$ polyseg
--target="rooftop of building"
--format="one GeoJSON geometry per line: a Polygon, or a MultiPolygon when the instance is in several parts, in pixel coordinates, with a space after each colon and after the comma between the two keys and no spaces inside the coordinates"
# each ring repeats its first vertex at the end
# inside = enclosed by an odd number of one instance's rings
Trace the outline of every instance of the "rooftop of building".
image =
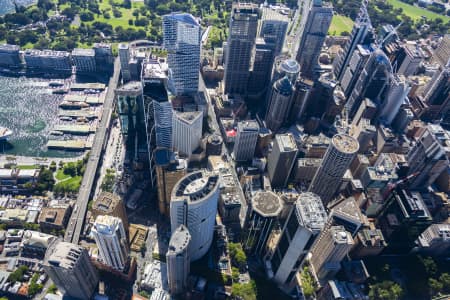
{"type": "Polygon", "coordinates": [[[22,241],[22,245],[25,246],[41,248],[48,248],[48,247],[53,241],[57,239],[57,237],[52,235],[36,231],[27,230],[24,233],[22,241]]]}
{"type": "Polygon", "coordinates": [[[0,50],[13,51],[18,51],[20,50],[20,46],[16,45],[6,44],[0,44],[0,50]]]}
{"type": "Polygon", "coordinates": [[[188,247],[189,243],[191,239],[191,236],[187,227],[183,225],[180,225],[172,234],[170,239],[169,244],[167,255],[175,254],[179,253],[188,247]]]}
{"type": "Polygon", "coordinates": [[[105,215],[98,215],[96,219],[92,228],[92,229],[101,234],[105,234],[109,235],[114,233],[117,229],[119,225],[122,221],[118,218],[113,216],[105,215]]]}
{"type": "Polygon", "coordinates": [[[361,242],[365,245],[374,247],[376,246],[381,247],[385,247],[387,244],[384,238],[383,234],[381,230],[376,228],[364,228],[358,233],[358,237],[361,242]]]}
{"type": "Polygon", "coordinates": [[[318,166],[322,163],[322,159],[318,158],[301,158],[297,159],[297,166],[300,167],[318,166]]]}
{"type": "Polygon", "coordinates": [[[71,54],[69,52],[65,51],[45,50],[31,49],[27,49],[24,53],[25,56],[30,56],[49,57],[67,57],[71,54]]]}
{"type": "Polygon", "coordinates": [[[330,234],[332,237],[335,243],[342,244],[353,244],[353,240],[350,233],[346,231],[344,227],[342,226],[331,226],[329,230],[330,234]]]}
{"type": "Polygon", "coordinates": [[[350,198],[345,199],[332,208],[331,213],[334,216],[336,216],[351,220],[356,223],[362,224],[367,223],[367,220],[365,216],[361,211],[361,210],[357,204],[355,199],[352,197],[348,197],[350,198]]]}
{"type": "Polygon", "coordinates": [[[176,115],[178,119],[188,124],[192,124],[197,120],[203,116],[203,112],[201,111],[192,111],[188,112],[176,112],[176,115]]]}
{"type": "Polygon", "coordinates": [[[245,120],[247,121],[242,121],[238,123],[238,131],[258,131],[259,133],[259,126],[257,122],[258,121],[252,120],[245,120]]]}
{"type": "Polygon", "coordinates": [[[118,47],[119,51],[121,48],[122,50],[129,49],[129,44],[127,43],[119,43],[118,47]]]}
{"type": "Polygon", "coordinates": [[[119,196],[108,192],[101,192],[99,196],[94,200],[92,207],[93,210],[97,210],[104,213],[105,214],[109,214],[113,212],[116,206],[120,204],[122,200],[119,196]]]}
{"type": "Polygon", "coordinates": [[[265,6],[261,7],[262,17],[262,21],[276,21],[289,22],[289,18],[288,14],[290,10],[289,8],[285,7],[270,5],[269,6],[265,6]]]}
{"type": "Polygon", "coordinates": [[[347,134],[337,134],[333,136],[332,141],[332,142],[336,149],[343,153],[351,154],[356,153],[359,149],[359,145],[358,141],[354,138],[347,134]]]}
{"type": "Polygon", "coordinates": [[[290,152],[297,151],[298,149],[295,141],[292,135],[293,134],[287,133],[285,134],[277,134],[275,137],[280,149],[280,152],[290,152]]]}
{"type": "Polygon", "coordinates": [[[285,60],[280,64],[279,69],[284,72],[294,74],[298,74],[300,71],[300,66],[296,60],[291,58],[285,60]]]}
{"type": "Polygon", "coordinates": [[[51,207],[45,207],[41,209],[41,212],[39,216],[39,223],[50,223],[59,226],[63,226],[64,219],[67,211],[70,207],[59,207],[55,208],[51,207]]]}
{"type": "Polygon", "coordinates": [[[200,26],[196,18],[190,14],[186,13],[173,12],[169,14],[163,16],[163,18],[171,18],[180,22],[186,23],[193,26],[200,26]]]}
{"type": "Polygon", "coordinates": [[[126,93],[133,92],[142,93],[143,88],[142,86],[142,82],[140,81],[130,81],[117,88],[116,91],[120,93],[126,93]]]}
{"type": "Polygon", "coordinates": [[[275,88],[277,92],[283,95],[288,95],[292,94],[293,90],[294,90],[293,86],[291,82],[287,76],[284,76],[284,77],[278,80],[274,83],[274,90],[275,88]]]}
{"type": "Polygon", "coordinates": [[[217,189],[219,185],[219,175],[214,172],[208,172],[204,170],[202,171],[198,171],[188,174],[178,181],[174,188],[172,192],[172,199],[188,197],[190,201],[194,202],[205,199],[217,189]]]}
{"type": "Polygon", "coordinates": [[[95,56],[95,52],[94,49],[90,48],[91,49],[74,48],[72,52],[72,56],[90,56],[94,57],[95,56]]]}
{"type": "Polygon", "coordinates": [[[66,242],[58,241],[53,244],[48,248],[44,262],[44,265],[59,267],[69,269],[73,269],[77,263],[81,255],[85,249],[81,246],[66,242]]]}
{"type": "Polygon", "coordinates": [[[310,192],[306,192],[299,195],[299,196],[295,204],[296,206],[296,213],[302,224],[310,229],[315,231],[320,230],[324,227],[327,221],[327,214],[322,202],[319,196],[315,194],[310,192]]]}
{"type": "Polygon", "coordinates": [[[396,198],[402,212],[405,218],[411,218],[418,219],[416,218],[425,219],[430,219],[432,218],[429,211],[424,202],[422,196],[420,192],[412,192],[408,190],[400,188],[395,191],[396,198]]]}
{"type": "Polygon", "coordinates": [[[158,148],[154,150],[154,157],[156,166],[163,166],[168,170],[177,170],[186,169],[187,167],[187,162],[186,160],[179,157],[177,152],[175,152],[167,148],[158,148]]]}
{"type": "Polygon", "coordinates": [[[283,207],[283,203],[278,195],[270,191],[258,191],[251,201],[252,203],[252,209],[262,216],[265,217],[275,217],[279,215],[283,207]]]}

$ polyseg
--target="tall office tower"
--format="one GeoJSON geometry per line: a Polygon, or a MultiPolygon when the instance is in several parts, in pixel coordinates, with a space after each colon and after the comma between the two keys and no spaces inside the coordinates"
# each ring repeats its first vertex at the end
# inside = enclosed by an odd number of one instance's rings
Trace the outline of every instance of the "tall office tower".
{"type": "Polygon", "coordinates": [[[168,52],[169,80],[169,85],[175,95],[181,95],[194,93],[198,91],[199,80],[200,58],[201,27],[197,21],[192,15],[185,13],[173,13],[163,16],[163,39],[164,47],[168,52]]]}
{"type": "Polygon", "coordinates": [[[320,196],[325,205],[327,205],[339,189],[344,175],[353,160],[359,149],[358,141],[352,137],[346,134],[336,134],[331,140],[322,162],[313,179],[308,191],[315,193],[320,196]]]}
{"type": "Polygon", "coordinates": [[[257,122],[253,120],[248,120],[246,121],[242,121],[238,123],[237,130],[237,134],[233,150],[233,156],[236,161],[246,161],[251,160],[254,156],[254,154],[260,128],[257,122]]]}
{"type": "Polygon", "coordinates": [[[341,86],[346,97],[348,98],[352,92],[359,77],[364,67],[370,56],[370,50],[367,46],[357,45],[350,59],[348,64],[342,72],[342,77],[340,81],[341,86]]]}
{"type": "Polygon", "coordinates": [[[344,226],[332,226],[322,231],[322,232],[311,250],[311,256],[310,263],[320,283],[322,284],[335,275],[340,270],[341,266],[340,264],[354,244],[351,234],[345,230],[344,226]]]}
{"type": "MultiPolygon", "coordinates": [[[[311,100],[306,108],[306,116],[311,117],[322,118],[327,109],[331,108],[334,104],[330,102],[334,102],[334,92],[336,88],[337,83],[332,77],[331,73],[326,72],[321,74],[319,79],[315,82],[314,87],[311,93],[311,100]]],[[[331,122],[334,122],[334,117],[333,119],[331,122]]]]}
{"type": "Polygon", "coordinates": [[[128,230],[128,220],[124,202],[120,196],[107,192],[101,192],[99,196],[94,199],[92,206],[91,214],[94,219],[101,215],[107,215],[115,217],[120,218],[123,224],[126,233],[128,230]]]}
{"type": "Polygon", "coordinates": [[[259,31],[259,36],[265,40],[269,44],[273,45],[274,55],[275,56],[279,55],[282,52],[286,34],[289,22],[289,19],[287,15],[282,14],[275,10],[269,7],[262,7],[262,15],[260,24],[261,24],[259,31]]]}
{"type": "Polygon", "coordinates": [[[441,42],[433,54],[433,60],[438,63],[441,67],[443,67],[447,66],[450,62],[450,34],[445,34],[441,42]]]}
{"type": "Polygon", "coordinates": [[[0,66],[7,67],[19,67],[21,63],[20,54],[20,47],[16,45],[4,44],[0,44],[0,66]]]}
{"type": "Polygon", "coordinates": [[[258,96],[263,94],[266,90],[270,80],[270,76],[273,64],[273,47],[265,42],[262,38],[257,38],[255,45],[255,53],[253,59],[253,63],[251,67],[250,75],[248,85],[248,91],[249,95],[254,96],[258,96]]]}
{"type": "Polygon", "coordinates": [[[259,191],[252,197],[249,212],[248,210],[246,225],[247,231],[246,229],[247,234],[244,238],[244,245],[245,249],[253,254],[263,257],[267,251],[267,243],[274,227],[277,224],[277,220],[283,208],[283,203],[277,194],[270,191],[259,191]]]}
{"type": "Polygon", "coordinates": [[[333,15],[333,9],[331,4],[326,4],[319,0],[313,0],[312,6],[308,13],[306,23],[302,35],[299,48],[297,54],[296,59],[300,64],[302,76],[310,79],[314,79],[314,70],[317,66],[321,49],[327,35],[333,15]]]}
{"type": "Polygon", "coordinates": [[[290,81],[294,85],[297,80],[298,76],[300,73],[300,66],[296,60],[294,59],[287,58],[284,54],[275,58],[274,67],[272,78],[273,82],[278,80],[286,76],[287,76],[290,81]]]}
{"type": "Polygon", "coordinates": [[[272,88],[271,95],[270,95],[268,108],[265,119],[267,127],[274,132],[277,132],[280,128],[286,122],[289,115],[292,104],[292,100],[294,89],[292,84],[287,76],[285,76],[274,83],[272,88]]]}
{"type": "Polygon", "coordinates": [[[76,68],[76,73],[79,74],[90,74],[96,72],[97,70],[96,68],[95,53],[94,49],[87,49],[75,48],[72,52],[72,58],[76,68]]]}
{"type": "Polygon", "coordinates": [[[371,121],[376,117],[377,111],[377,105],[371,100],[367,98],[364,98],[362,102],[353,118],[351,125],[356,126],[357,126],[362,119],[365,119],[371,121]]]}
{"type": "Polygon", "coordinates": [[[429,106],[427,114],[429,118],[433,120],[437,120],[441,118],[447,114],[450,110],[450,65],[441,70],[437,72],[430,82],[425,88],[423,98],[426,104],[429,106]]]}
{"type": "Polygon", "coordinates": [[[368,41],[366,39],[370,30],[372,30],[372,25],[367,10],[368,0],[363,0],[358,16],[353,26],[349,41],[346,44],[342,53],[336,58],[333,66],[335,78],[339,81],[342,81],[343,76],[348,64],[349,64],[355,50],[359,44],[368,44],[368,41]]]}
{"type": "Polygon", "coordinates": [[[128,260],[128,250],[127,237],[121,219],[110,216],[102,215],[97,217],[91,230],[91,234],[94,238],[98,247],[101,260],[107,265],[117,270],[123,270],[128,260]]]}
{"type": "Polygon", "coordinates": [[[116,90],[117,104],[119,119],[121,126],[121,130],[128,153],[133,157],[138,157],[139,153],[144,153],[144,157],[146,153],[147,142],[145,128],[145,117],[143,103],[143,92],[142,83],[139,81],[131,81],[126,83],[116,90]]]}
{"type": "Polygon", "coordinates": [[[211,245],[213,239],[215,219],[217,212],[218,201],[220,192],[219,189],[219,175],[215,173],[203,170],[191,173],[182,178],[173,188],[170,206],[171,229],[173,233],[181,225],[185,225],[191,234],[192,239],[189,248],[189,256],[191,261],[196,261],[205,255],[208,251],[211,245]]]}
{"type": "Polygon", "coordinates": [[[297,157],[298,149],[295,140],[291,133],[285,134],[277,134],[275,137],[273,146],[272,151],[269,155],[267,164],[268,174],[273,188],[282,188],[286,187],[290,174],[294,164],[297,157]]]}
{"type": "Polygon", "coordinates": [[[358,141],[359,145],[359,153],[366,153],[370,149],[373,144],[373,141],[376,136],[377,131],[375,126],[371,124],[371,122],[369,119],[361,118],[356,126],[354,124],[350,131],[350,135],[354,137],[358,141]]]}
{"type": "Polygon", "coordinates": [[[160,100],[156,99],[153,101],[154,121],[154,126],[156,141],[156,146],[159,147],[172,148],[172,135],[173,125],[172,121],[173,115],[173,110],[172,103],[167,99],[162,99],[160,100]]]}
{"type": "Polygon", "coordinates": [[[96,62],[97,70],[106,72],[110,72],[113,71],[114,57],[112,50],[111,44],[105,43],[95,43],[93,48],[95,53],[95,58],[96,62]]]}
{"type": "Polygon", "coordinates": [[[422,232],[416,241],[418,248],[419,252],[434,256],[442,256],[447,255],[450,251],[450,224],[433,224],[429,226],[426,230],[422,232]]]}
{"type": "Polygon", "coordinates": [[[99,279],[97,272],[90,260],[87,250],[81,246],[75,245],[71,243],[64,242],[57,240],[48,247],[42,266],[47,274],[61,292],[66,296],[77,299],[90,299],[96,289],[99,279]]]}
{"type": "Polygon", "coordinates": [[[129,67],[130,57],[130,53],[129,44],[125,43],[120,43],[118,46],[118,51],[119,59],[121,67],[121,73],[123,82],[127,82],[131,80],[130,65],[129,67]]]}
{"type": "Polygon", "coordinates": [[[243,3],[233,3],[230,21],[229,30],[225,55],[225,60],[224,89],[225,93],[232,93],[245,94],[247,91],[247,86],[250,74],[250,70],[252,54],[254,48],[257,31],[258,17],[258,9],[255,4],[243,3]]]}
{"type": "Polygon", "coordinates": [[[170,217],[170,199],[173,188],[178,181],[186,175],[187,166],[188,166],[187,160],[179,158],[177,153],[165,148],[156,148],[153,155],[155,163],[158,197],[158,205],[160,214],[170,217]]]}
{"type": "Polygon", "coordinates": [[[308,252],[309,252],[317,237],[326,224],[327,218],[327,214],[319,196],[309,192],[300,194],[284,224],[282,233],[274,252],[270,258],[270,264],[272,269],[274,281],[279,285],[289,287],[292,283],[298,271],[301,267],[308,252]]]}
{"type": "Polygon", "coordinates": [[[174,111],[173,115],[172,142],[172,147],[182,154],[190,157],[195,150],[199,147],[202,136],[203,113],[202,111],[184,112],[176,112],[174,111]]]}
{"type": "Polygon", "coordinates": [[[397,73],[406,77],[410,76],[415,75],[423,59],[424,59],[425,55],[417,42],[407,42],[402,46],[398,55],[396,56],[395,61],[397,65],[397,73]]]}
{"type": "Polygon", "coordinates": [[[358,108],[362,100],[367,97],[377,103],[384,103],[389,91],[389,87],[393,72],[391,64],[385,53],[380,49],[376,49],[370,56],[361,73],[358,78],[353,90],[350,95],[346,104],[346,108],[349,113],[349,116],[352,117],[358,108]]]}
{"type": "Polygon", "coordinates": [[[295,86],[294,91],[292,108],[289,115],[289,121],[293,123],[303,118],[307,107],[308,107],[308,103],[314,83],[310,79],[299,78],[295,82],[295,86]]]}
{"type": "Polygon", "coordinates": [[[187,287],[187,281],[190,270],[189,245],[191,240],[191,236],[187,227],[181,224],[172,234],[169,242],[169,246],[166,255],[167,267],[168,285],[171,295],[177,295],[183,292],[187,287]]]}
{"type": "Polygon", "coordinates": [[[399,111],[400,107],[405,101],[410,90],[410,87],[405,78],[396,74],[392,76],[390,84],[388,93],[386,97],[385,101],[379,104],[380,110],[379,117],[383,120],[385,124],[390,125],[399,111]]]}
{"type": "Polygon", "coordinates": [[[409,168],[409,174],[418,173],[411,181],[410,184],[412,188],[424,188],[432,184],[441,173],[447,168],[449,163],[447,155],[447,146],[450,141],[450,135],[441,126],[429,124],[417,138],[414,146],[410,150],[407,157],[409,168]]]}

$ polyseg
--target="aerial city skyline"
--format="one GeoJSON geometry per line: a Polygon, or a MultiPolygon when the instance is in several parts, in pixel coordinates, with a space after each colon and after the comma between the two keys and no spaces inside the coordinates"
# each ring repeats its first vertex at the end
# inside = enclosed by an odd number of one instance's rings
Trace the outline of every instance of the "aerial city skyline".
{"type": "Polygon", "coordinates": [[[57,1],[22,1],[0,15],[0,259],[0,299],[298,299],[445,299],[450,296],[450,47],[450,9],[446,3],[396,0],[352,2],[305,0],[281,3],[224,2],[110,1],[57,1]],[[422,16],[408,16],[418,10],[422,16]]]}

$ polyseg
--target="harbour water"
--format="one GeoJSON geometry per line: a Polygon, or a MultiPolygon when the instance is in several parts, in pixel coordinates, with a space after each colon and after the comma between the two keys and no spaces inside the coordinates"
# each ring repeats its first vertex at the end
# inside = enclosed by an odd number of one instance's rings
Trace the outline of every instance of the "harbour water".
{"type": "Polygon", "coordinates": [[[78,156],[80,152],[72,152],[52,150],[47,150],[46,145],[51,130],[58,121],[58,106],[63,99],[63,95],[58,95],[52,94],[51,89],[47,86],[51,79],[32,78],[20,77],[8,77],[0,76],[0,125],[8,128],[13,131],[13,135],[8,138],[8,142],[0,144],[0,154],[17,155],[39,157],[71,157],[78,156]]]}

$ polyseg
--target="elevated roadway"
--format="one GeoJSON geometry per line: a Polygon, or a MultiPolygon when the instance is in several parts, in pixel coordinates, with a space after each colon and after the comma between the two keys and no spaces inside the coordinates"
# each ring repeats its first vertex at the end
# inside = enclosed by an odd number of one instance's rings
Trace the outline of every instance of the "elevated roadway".
{"type": "Polygon", "coordinates": [[[78,244],[80,239],[81,232],[82,232],[87,212],[89,199],[93,189],[100,160],[104,149],[107,144],[107,138],[111,122],[111,116],[113,111],[115,92],[118,84],[120,72],[120,65],[119,58],[116,58],[114,64],[114,71],[113,75],[110,79],[104,104],[102,118],[96,132],[93,144],[79,191],[75,208],[73,211],[66,230],[64,241],[78,244]]]}

